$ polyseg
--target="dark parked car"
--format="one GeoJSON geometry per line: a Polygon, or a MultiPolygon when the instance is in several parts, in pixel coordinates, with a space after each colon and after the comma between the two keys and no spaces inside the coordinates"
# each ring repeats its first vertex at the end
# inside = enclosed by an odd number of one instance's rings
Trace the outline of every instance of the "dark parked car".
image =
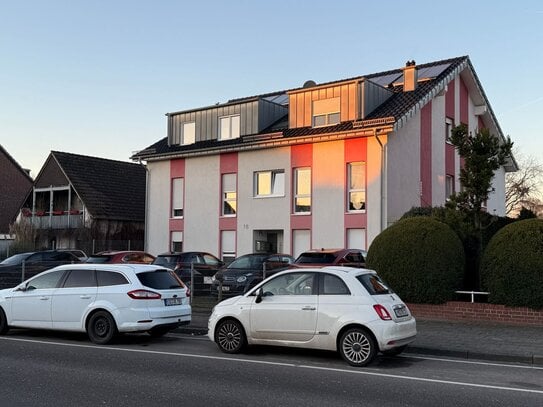
{"type": "Polygon", "coordinates": [[[213,291],[217,293],[221,288],[223,295],[238,295],[242,294],[260,282],[266,277],[288,268],[295,260],[292,256],[284,254],[270,254],[254,253],[240,256],[227,266],[223,268],[215,275],[213,291]]]}
{"type": "Polygon", "coordinates": [[[0,262],[0,288],[7,288],[14,287],[22,281],[31,277],[41,272],[63,264],[76,263],[80,263],[80,259],[68,251],[46,250],[45,251],[29,252],[16,254],[0,262]]]}
{"type": "Polygon", "coordinates": [[[190,287],[194,295],[201,292],[209,293],[212,282],[212,278],[216,273],[224,264],[223,262],[213,255],[206,252],[172,252],[158,255],[152,264],[154,264],[169,268],[175,271],[176,273],[186,285],[190,286],[191,278],[191,267],[194,271],[194,287],[190,287]]]}
{"type": "Polygon", "coordinates": [[[103,251],[105,252],[100,252],[89,257],[86,261],[88,263],[103,263],[116,264],[120,263],[139,264],[150,264],[154,261],[155,257],[145,252],[141,251],[103,251]]]}
{"type": "Polygon", "coordinates": [[[362,268],[366,267],[365,261],[367,253],[366,251],[359,249],[322,249],[318,250],[310,250],[300,254],[293,264],[300,267],[309,267],[333,265],[338,265],[356,267],[362,268]]]}

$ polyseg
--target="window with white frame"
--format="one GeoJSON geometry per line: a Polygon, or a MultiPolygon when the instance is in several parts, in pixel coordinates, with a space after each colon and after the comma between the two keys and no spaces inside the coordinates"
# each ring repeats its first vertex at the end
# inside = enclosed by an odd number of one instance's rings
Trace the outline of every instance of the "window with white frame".
{"type": "Polygon", "coordinates": [[[311,168],[296,168],[294,171],[294,201],[293,203],[294,213],[311,213],[311,168]]]}
{"type": "Polygon", "coordinates": [[[218,140],[227,140],[241,137],[240,136],[240,115],[233,115],[229,116],[224,116],[219,118],[219,135],[218,140]]]}
{"type": "Polygon", "coordinates": [[[335,98],[330,98],[318,100],[313,101],[312,106],[312,126],[315,127],[327,126],[336,124],[340,123],[340,97],[333,97],[335,98]]]}
{"type": "Polygon", "coordinates": [[[187,122],[182,124],[182,144],[185,145],[191,144],[195,143],[195,122],[187,122]]]}
{"type": "Polygon", "coordinates": [[[353,162],[348,164],[347,168],[348,174],[348,194],[347,198],[348,204],[348,212],[358,212],[365,211],[366,207],[366,168],[364,162],[353,162]]]}
{"type": "Polygon", "coordinates": [[[285,175],[284,170],[270,170],[266,171],[259,171],[254,173],[254,197],[273,197],[284,196],[285,186],[285,175]]]}
{"type": "Polygon", "coordinates": [[[171,217],[183,217],[184,185],[184,178],[173,178],[172,181],[172,210],[171,217]]]}
{"type": "Polygon", "coordinates": [[[446,118],[445,123],[445,141],[448,143],[450,143],[450,138],[452,134],[453,123],[452,119],[448,118],[446,118]]]}
{"type": "Polygon", "coordinates": [[[445,179],[446,199],[448,200],[452,194],[453,195],[455,193],[454,176],[450,175],[446,175],[445,179]]]}
{"type": "Polygon", "coordinates": [[[222,199],[223,203],[222,208],[222,216],[236,216],[237,204],[236,179],[236,174],[222,174],[222,199]]]}
{"type": "Polygon", "coordinates": [[[228,265],[236,256],[236,231],[221,231],[221,246],[222,260],[228,265]]]}
{"type": "Polygon", "coordinates": [[[171,232],[171,251],[174,252],[182,252],[183,250],[183,232],[181,231],[175,231],[171,232]]]}

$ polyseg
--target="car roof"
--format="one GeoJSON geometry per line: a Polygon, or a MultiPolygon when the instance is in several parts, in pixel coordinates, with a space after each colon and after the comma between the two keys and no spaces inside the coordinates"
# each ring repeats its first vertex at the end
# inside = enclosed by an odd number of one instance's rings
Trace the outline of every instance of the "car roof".
{"type": "Polygon", "coordinates": [[[169,270],[164,267],[156,265],[140,264],[106,264],[84,263],[80,263],[76,264],[69,264],[58,266],[49,270],[64,270],[83,269],[87,269],[91,268],[97,270],[120,271],[139,273],[144,272],[153,271],[159,269],[169,270]]]}
{"type": "Polygon", "coordinates": [[[344,266],[326,266],[322,267],[314,267],[294,268],[288,269],[274,275],[285,274],[291,272],[316,272],[321,273],[326,272],[338,275],[347,274],[355,276],[365,274],[377,274],[375,270],[368,269],[364,268],[360,268],[344,266]]]}

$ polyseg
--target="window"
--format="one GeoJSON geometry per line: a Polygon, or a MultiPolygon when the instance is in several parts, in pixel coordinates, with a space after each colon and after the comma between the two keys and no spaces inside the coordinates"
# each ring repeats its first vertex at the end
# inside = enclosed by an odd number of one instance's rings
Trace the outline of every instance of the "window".
{"type": "Polygon", "coordinates": [[[223,199],[222,214],[224,216],[236,216],[237,203],[236,182],[236,174],[222,174],[222,195],[223,199]]]}
{"type": "Polygon", "coordinates": [[[269,171],[254,172],[254,197],[263,197],[284,196],[284,191],[285,177],[284,170],[273,170],[269,171]]]}
{"type": "Polygon", "coordinates": [[[96,270],[98,286],[107,286],[122,285],[129,284],[128,280],[120,273],[108,271],[100,270],[96,270]]]}
{"type": "Polygon", "coordinates": [[[452,119],[446,118],[445,125],[445,141],[448,143],[450,143],[450,139],[453,126],[453,122],[452,119]]]}
{"type": "Polygon", "coordinates": [[[311,213],[311,168],[298,168],[294,170],[294,213],[311,213]]]}
{"type": "Polygon", "coordinates": [[[181,285],[178,279],[172,271],[163,269],[159,269],[154,271],[148,272],[138,273],[137,277],[143,286],[159,290],[163,290],[180,288],[181,285]]]}
{"type": "Polygon", "coordinates": [[[183,232],[181,231],[175,231],[171,232],[171,251],[174,252],[182,252],[183,250],[183,232]]]}
{"type": "Polygon", "coordinates": [[[224,230],[226,231],[221,231],[221,242],[222,260],[225,264],[229,264],[235,259],[236,239],[236,231],[228,231],[224,230]]]}
{"type": "Polygon", "coordinates": [[[328,274],[324,274],[321,281],[320,294],[323,295],[350,295],[350,291],[343,281],[339,277],[332,275],[328,274]]]}
{"type": "Polygon", "coordinates": [[[27,289],[40,289],[55,288],[58,284],[65,271],[58,271],[42,274],[28,282],[27,289]]]}
{"type": "Polygon", "coordinates": [[[225,140],[232,139],[240,137],[240,115],[234,115],[230,116],[219,117],[219,140],[225,140]]]}
{"type": "Polygon", "coordinates": [[[172,217],[183,217],[183,212],[184,190],[183,192],[184,186],[184,178],[173,178],[172,181],[172,217]]]}
{"type": "Polygon", "coordinates": [[[450,175],[446,175],[445,181],[446,197],[447,201],[450,197],[450,196],[454,194],[455,192],[454,180],[454,176],[450,175]]]}
{"type": "Polygon", "coordinates": [[[72,270],[69,274],[65,281],[63,286],[64,288],[87,287],[96,287],[96,282],[94,272],[93,270],[72,270]]]}
{"type": "Polygon", "coordinates": [[[365,185],[365,162],[353,162],[348,164],[348,211],[351,212],[364,211],[365,209],[366,198],[365,185]]]}
{"type": "Polygon", "coordinates": [[[264,296],[275,295],[315,295],[316,293],[314,281],[315,281],[315,273],[289,273],[277,277],[262,286],[263,294],[264,296]]]}
{"type": "Polygon", "coordinates": [[[340,97],[336,97],[334,98],[330,98],[318,100],[313,101],[312,110],[313,118],[312,123],[313,127],[327,126],[336,124],[340,123],[340,97]]]}
{"type": "Polygon", "coordinates": [[[377,275],[369,274],[363,274],[356,277],[359,281],[366,289],[370,295],[378,295],[389,294],[393,293],[377,275]]]}
{"type": "Polygon", "coordinates": [[[188,123],[183,123],[182,128],[182,144],[185,145],[191,144],[195,143],[195,122],[186,122],[188,123]]]}

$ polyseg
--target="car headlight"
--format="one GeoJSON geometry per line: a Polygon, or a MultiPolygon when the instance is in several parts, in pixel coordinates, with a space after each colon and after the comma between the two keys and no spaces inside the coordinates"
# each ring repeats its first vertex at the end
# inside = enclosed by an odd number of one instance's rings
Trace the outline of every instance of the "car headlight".
{"type": "Polygon", "coordinates": [[[247,280],[247,276],[242,276],[238,277],[236,281],[239,283],[242,283],[246,281],[247,280]]]}

